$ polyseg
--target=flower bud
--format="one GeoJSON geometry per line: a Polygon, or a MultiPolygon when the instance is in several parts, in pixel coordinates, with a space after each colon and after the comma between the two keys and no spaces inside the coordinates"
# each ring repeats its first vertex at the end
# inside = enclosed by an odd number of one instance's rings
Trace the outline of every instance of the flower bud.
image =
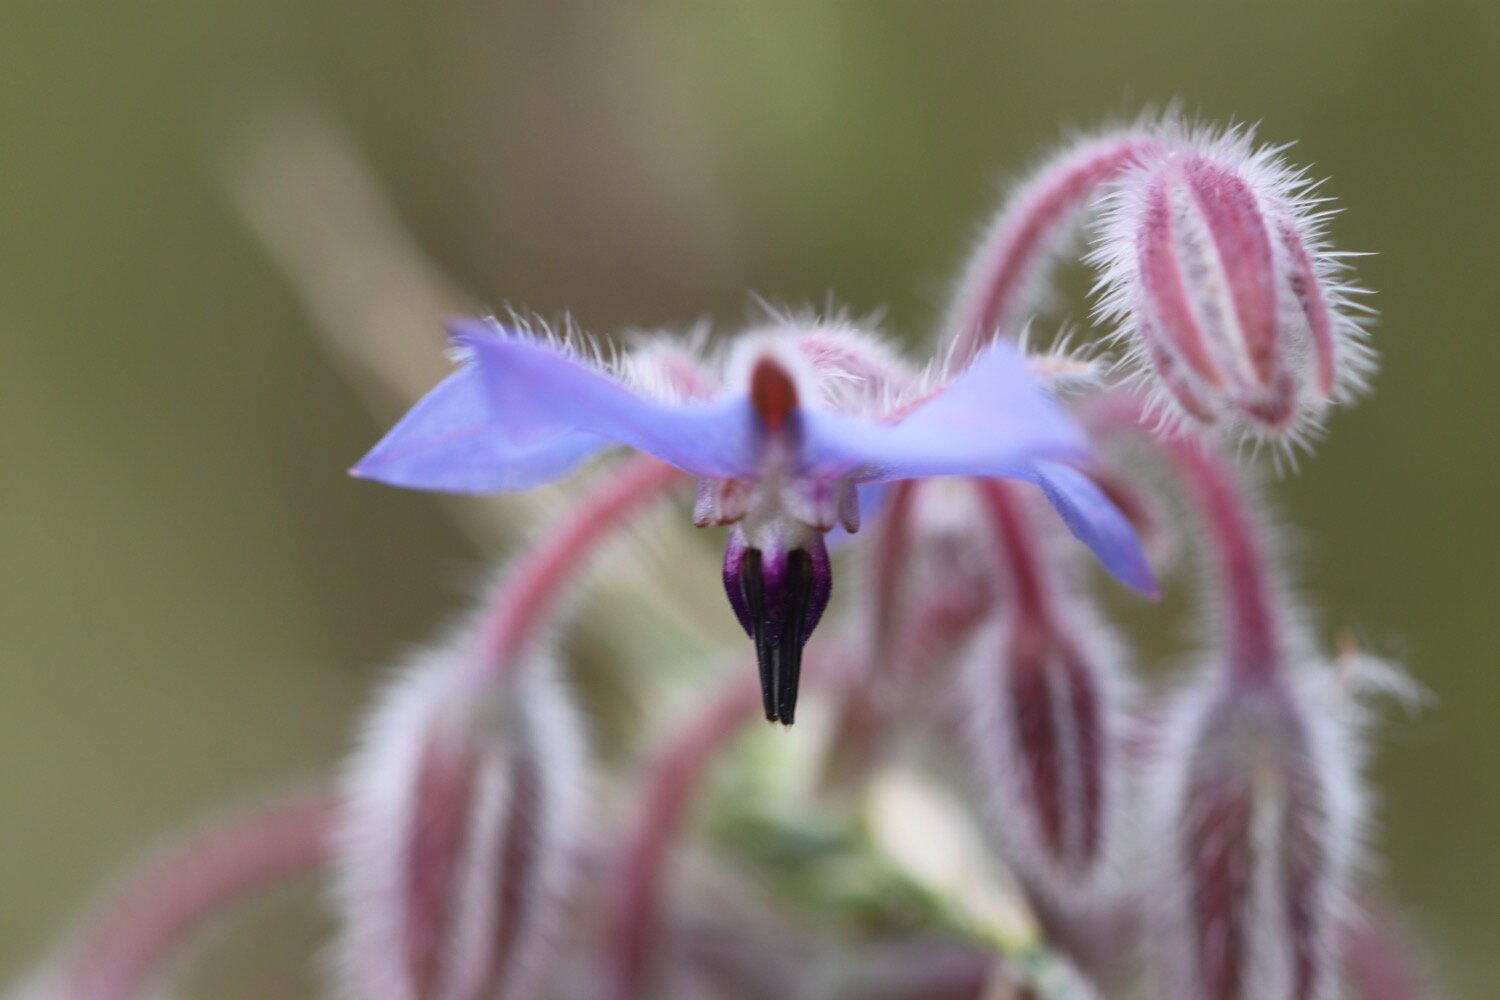
{"type": "Polygon", "coordinates": [[[1142,149],[1135,165],[1123,172],[1106,203],[1102,235],[1092,260],[1101,267],[1100,316],[1117,323],[1121,339],[1129,345],[1129,363],[1149,375],[1159,403],[1172,413],[1206,424],[1219,424],[1263,438],[1294,443],[1315,431],[1328,405],[1361,386],[1372,362],[1350,300],[1356,290],[1340,282],[1341,259],[1325,247],[1320,214],[1305,174],[1286,166],[1272,150],[1255,150],[1242,132],[1218,136],[1179,136],[1142,149]]]}
{"type": "Polygon", "coordinates": [[[1118,791],[1114,779],[1119,770],[1118,721],[1123,693],[1116,644],[1075,594],[1052,583],[1043,564],[1044,546],[1015,491],[996,482],[983,486],[989,514],[996,523],[1010,579],[999,622],[976,641],[964,669],[974,771],[990,796],[995,818],[1014,862],[1023,873],[1054,889],[1078,888],[1093,881],[1107,852],[1118,791]]]}
{"type": "Polygon", "coordinates": [[[1216,684],[1185,697],[1168,711],[1167,730],[1153,774],[1158,786],[1148,833],[1150,846],[1162,853],[1146,889],[1155,909],[1149,942],[1164,996],[1202,1000],[1312,1000],[1332,996],[1337,990],[1332,938],[1339,919],[1358,809],[1351,750],[1335,716],[1311,709],[1292,684],[1236,682],[1216,684]]]}
{"type": "Polygon", "coordinates": [[[343,926],[337,954],[345,995],[366,1000],[478,1000],[527,995],[566,879],[573,835],[578,828],[583,749],[579,723],[548,663],[532,663],[504,681],[479,689],[469,659],[473,641],[468,635],[418,658],[396,679],[368,721],[364,738],[347,771],[345,814],[341,823],[339,908],[343,926]]]}
{"type": "Polygon", "coordinates": [[[1114,774],[1118,766],[1114,729],[1117,695],[1110,656],[1094,641],[1085,646],[1054,631],[1011,620],[981,637],[966,664],[971,753],[977,777],[984,785],[1013,863],[1053,887],[1075,886],[1090,881],[1106,854],[1115,797],[1114,774]]]}

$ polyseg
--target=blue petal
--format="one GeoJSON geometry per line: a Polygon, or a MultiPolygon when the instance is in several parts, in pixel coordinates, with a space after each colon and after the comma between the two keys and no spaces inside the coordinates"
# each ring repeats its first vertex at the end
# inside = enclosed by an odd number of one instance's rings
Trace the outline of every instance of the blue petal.
{"type": "Polygon", "coordinates": [[[501,336],[480,322],[464,322],[453,331],[455,342],[468,350],[485,386],[496,425],[503,429],[521,429],[528,438],[542,431],[565,431],[629,445],[694,475],[715,478],[746,477],[755,471],[758,430],[748,400],[739,397],[706,403],[666,403],[642,397],[606,374],[587,365],[550,344],[501,336]]]}
{"type": "Polygon", "coordinates": [[[1086,544],[1109,572],[1135,590],[1152,597],[1159,596],[1159,589],[1152,570],[1133,528],[1128,520],[1089,476],[1067,465],[1045,461],[1036,463],[1028,477],[1036,482],[1073,535],[1086,544]]]}
{"type": "Polygon", "coordinates": [[[1022,357],[1008,343],[996,342],[963,373],[901,420],[891,424],[874,424],[830,412],[805,413],[804,474],[816,476],[856,475],[861,481],[882,481],[946,475],[1020,476],[1035,459],[1084,460],[1088,453],[1083,436],[1065,412],[1036,382],[1022,357]]]}
{"type": "Polygon", "coordinates": [[[354,475],[405,487],[468,493],[478,493],[524,488],[562,476],[591,453],[608,443],[598,436],[556,426],[541,425],[504,427],[496,419],[477,368],[467,365],[447,377],[416,404],[351,471],[354,475]]]}

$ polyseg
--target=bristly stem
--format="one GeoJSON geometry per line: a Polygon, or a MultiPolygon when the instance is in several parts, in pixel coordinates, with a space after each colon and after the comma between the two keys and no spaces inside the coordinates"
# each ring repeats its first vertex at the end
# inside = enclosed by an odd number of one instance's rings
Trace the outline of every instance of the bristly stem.
{"type": "Polygon", "coordinates": [[[1219,567],[1230,676],[1237,680],[1252,683],[1274,682],[1279,678],[1282,649],[1274,581],[1255,519],[1245,496],[1221,454],[1203,436],[1182,431],[1149,433],[1151,422],[1145,402],[1135,395],[1117,393],[1104,398],[1090,409],[1086,418],[1093,427],[1103,430],[1126,426],[1143,433],[1167,455],[1191,494],[1209,533],[1219,567]]]}
{"type": "Polygon", "coordinates": [[[338,797],[330,788],[288,794],[215,820],[167,846],[126,879],[90,918],[65,952],[54,978],[56,996],[70,1000],[136,1000],[144,995],[163,968],[204,925],[264,888],[324,866],[331,858],[338,797]]]}
{"type": "Polygon", "coordinates": [[[1238,679],[1266,681],[1278,675],[1279,646],[1272,583],[1253,519],[1243,497],[1224,462],[1202,439],[1179,436],[1169,439],[1176,465],[1194,494],[1218,552],[1222,577],[1231,671],[1238,679]]]}
{"type": "Polygon", "coordinates": [[[872,661],[880,673],[886,673],[894,651],[892,647],[902,613],[901,602],[901,584],[910,548],[911,518],[918,482],[913,480],[890,483],[884,506],[876,522],[872,550],[872,661]]]}
{"type": "Polygon", "coordinates": [[[682,472],[654,459],[640,457],[613,474],[603,488],[583,501],[554,532],[522,556],[513,570],[496,587],[489,606],[493,609],[485,626],[480,667],[484,679],[493,680],[517,669],[526,647],[573,571],[631,512],[661,496],[682,480],[682,472]]]}
{"type": "Polygon", "coordinates": [[[1014,604],[1014,611],[1020,622],[1029,627],[1050,628],[1052,623],[1042,571],[1042,558],[1036,547],[1036,542],[1025,521],[1025,512],[1014,489],[1003,482],[992,480],[978,480],[977,484],[986,509],[990,516],[1004,560],[1010,586],[1008,596],[1014,604]]]}
{"type": "Polygon", "coordinates": [[[973,358],[994,336],[1016,336],[1035,302],[1034,290],[1038,275],[1059,240],[1074,223],[1077,214],[1101,184],[1135,161],[1156,140],[1126,132],[1079,146],[1043,167],[1037,177],[1017,191],[983,238],[962,279],[948,319],[947,335],[954,338],[956,363],[962,364],[973,358]]]}

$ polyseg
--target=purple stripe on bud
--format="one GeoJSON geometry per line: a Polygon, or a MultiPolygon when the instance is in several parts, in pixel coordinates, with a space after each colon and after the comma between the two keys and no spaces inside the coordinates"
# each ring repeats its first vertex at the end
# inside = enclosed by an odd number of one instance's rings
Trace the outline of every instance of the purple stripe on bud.
{"type": "Polygon", "coordinates": [[[1341,893],[1348,825],[1332,814],[1340,800],[1329,785],[1340,779],[1311,730],[1315,720],[1300,707],[1290,687],[1215,686],[1210,694],[1180,701],[1166,724],[1177,734],[1166,742],[1157,769],[1163,792],[1151,836],[1164,855],[1150,887],[1157,906],[1155,931],[1148,937],[1156,966],[1170,996],[1203,1000],[1313,1000],[1329,996],[1336,979],[1331,962],[1335,909],[1341,893]]]}
{"type": "Polygon", "coordinates": [[[1058,888],[1075,888],[1093,879],[1106,852],[1112,793],[1110,775],[1119,765],[1113,724],[1117,682],[1111,671],[1114,657],[1101,630],[1081,627],[1091,620],[1074,595],[1064,593],[1046,578],[1039,539],[1014,489],[993,481],[982,485],[985,504],[1001,544],[1008,583],[1002,626],[977,644],[967,668],[975,770],[992,794],[995,813],[1018,865],[1030,875],[1058,888]]]}
{"type": "Polygon", "coordinates": [[[1092,261],[1101,269],[1099,316],[1118,323],[1119,335],[1130,348],[1128,362],[1149,375],[1159,404],[1202,424],[1220,424],[1261,437],[1296,442],[1314,431],[1329,402],[1359,387],[1371,360],[1350,298],[1358,291],[1342,283],[1340,259],[1326,248],[1308,179],[1269,151],[1255,149],[1244,132],[1205,133],[1168,126],[1157,146],[1146,148],[1112,180],[1092,261]]]}
{"type": "Polygon", "coordinates": [[[1013,636],[1010,654],[1004,666],[1016,753],[1022,773],[1023,808],[1032,815],[1040,834],[1041,844],[1052,861],[1071,874],[1087,870],[1098,855],[1101,845],[1103,784],[1102,725],[1097,687],[1087,668],[1070,647],[1047,636],[1013,636]]]}
{"type": "Polygon", "coordinates": [[[471,794],[477,775],[477,748],[466,741],[434,740],[425,750],[417,774],[412,826],[405,869],[405,900],[402,936],[414,994],[421,997],[436,995],[442,957],[450,933],[451,901],[460,861],[466,852],[473,803],[471,794]]]}
{"type": "Polygon", "coordinates": [[[1331,396],[1335,387],[1337,350],[1334,333],[1334,324],[1321,280],[1304,238],[1298,231],[1294,220],[1283,213],[1276,221],[1277,236],[1288,259],[1287,276],[1288,288],[1301,310],[1314,344],[1317,369],[1317,389],[1322,396],[1331,396]]]}
{"type": "Polygon", "coordinates": [[[1286,360],[1278,351],[1276,276],[1270,236],[1256,197],[1242,178],[1200,156],[1181,155],[1165,158],[1141,177],[1143,210],[1136,238],[1140,284],[1138,290],[1142,337],[1153,339],[1151,355],[1170,358],[1173,373],[1181,372],[1190,389],[1182,402],[1191,410],[1200,409],[1205,396],[1265,414],[1268,421],[1283,422],[1291,416],[1294,386],[1280,375],[1286,360]]]}
{"type": "Polygon", "coordinates": [[[560,892],[565,887],[576,830],[583,755],[578,723],[557,682],[539,662],[489,687],[475,687],[470,661],[476,642],[468,635],[419,659],[401,676],[372,716],[365,742],[350,765],[340,843],[342,939],[338,950],[344,994],[362,1000],[478,1000],[527,995],[544,954],[560,892]]]}

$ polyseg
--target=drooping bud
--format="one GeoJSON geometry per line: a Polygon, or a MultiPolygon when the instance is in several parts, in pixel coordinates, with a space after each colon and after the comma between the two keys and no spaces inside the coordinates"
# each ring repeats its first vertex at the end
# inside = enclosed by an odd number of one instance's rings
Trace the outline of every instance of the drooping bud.
{"type": "Polygon", "coordinates": [[[1055,889],[1078,888],[1093,882],[1108,851],[1117,794],[1119,707],[1123,694],[1116,644],[1076,595],[1053,584],[1042,561],[1041,540],[1012,487],[988,481],[980,487],[1003,554],[1007,580],[999,622],[975,642],[964,671],[973,766],[990,799],[993,814],[1014,863],[1029,876],[1055,889]]]}
{"type": "Polygon", "coordinates": [[[1164,997],[1203,1000],[1324,1000],[1336,991],[1332,938],[1346,894],[1345,883],[1362,809],[1358,773],[1360,759],[1352,727],[1358,716],[1329,701],[1327,680],[1315,668],[1279,585],[1250,497],[1217,451],[1190,436],[1177,434],[1161,441],[1201,515],[1207,579],[1214,585],[1219,638],[1208,670],[1196,684],[1164,707],[1145,771],[1151,795],[1145,842],[1160,855],[1144,889],[1154,908],[1148,941],[1164,997]]]}
{"type": "Polygon", "coordinates": [[[394,683],[369,720],[364,741],[349,766],[340,843],[340,916],[339,972],[345,994],[363,1000],[485,1000],[526,995],[544,951],[559,894],[564,889],[578,817],[583,755],[580,725],[557,680],[541,662],[481,688],[471,667],[472,635],[467,635],[416,660],[394,683]]]}
{"type": "Polygon", "coordinates": [[[1155,906],[1150,945],[1165,996],[1210,1000],[1314,1000],[1337,991],[1332,945],[1352,846],[1355,800],[1346,793],[1355,786],[1347,755],[1338,752],[1339,738],[1322,730],[1337,724],[1331,717],[1306,711],[1293,685],[1212,684],[1181,699],[1168,715],[1168,731],[1154,777],[1159,783],[1149,835],[1161,858],[1148,887],[1155,906]]]}
{"type": "Polygon", "coordinates": [[[788,549],[774,544],[753,548],[738,525],[730,533],[726,549],[723,579],[729,601],[742,627],[754,641],[761,680],[764,711],[769,721],[793,724],[800,677],[803,647],[825,611],[831,594],[831,571],[827,551],[821,535],[811,533],[802,546],[788,549]]]}
{"type": "Polygon", "coordinates": [[[1102,236],[1092,259],[1101,268],[1100,316],[1117,324],[1137,372],[1148,372],[1159,402],[1179,416],[1268,439],[1295,443],[1315,430],[1329,403],[1343,399],[1362,385],[1372,362],[1350,298],[1356,291],[1341,282],[1340,258],[1326,248],[1321,226],[1327,213],[1317,213],[1306,175],[1289,167],[1273,151],[1252,149],[1248,135],[1231,133],[1221,136],[1182,135],[1142,150],[1135,164],[1121,173],[1106,203],[1102,236]]]}

